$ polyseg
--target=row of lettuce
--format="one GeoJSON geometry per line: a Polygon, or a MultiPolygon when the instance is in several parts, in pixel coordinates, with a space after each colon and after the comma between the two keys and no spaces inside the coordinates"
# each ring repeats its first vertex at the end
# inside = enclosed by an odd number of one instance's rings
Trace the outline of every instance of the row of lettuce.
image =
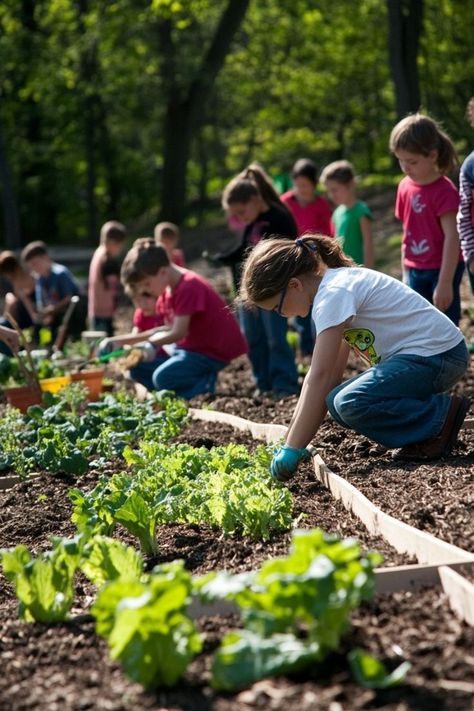
{"type": "MultiPolygon", "coordinates": [[[[187,420],[186,404],[163,392],[142,403],[127,394],[107,395],[101,402],[85,404],[79,385],[66,387],[61,396],[49,396],[43,407],[31,407],[25,417],[10,409],[0,424],[0,442],[4,467],[14,467],[25,476],[34,469],[81,474],[91,467],[98,470],[98,484],[87,494],[77,488],[70,491],[77,534],[73,539],[54,538],[51,549],[34,557],[23,545],[1,550],[3,571],[15,588],[22,620],[47,623],[67,621],[74,605],[77,574],[84,574],[98,590],[91,612],[99,635],[106,637],[112,658],[120,661],[129,677],[149,688],[175,685],[204,644],[191,616],[192,602],[230,601],[239,609],[243,627],[226,635],[212,661],[212,686],[222,690],[237,690],[260,678],[307,668],[339,647],[341,636],[348,630],[351,612],[374,593],[374,568],[382,560],[377,553],[363,553],[357,541],[328,536],[318,529],[295,532],[289,556],[268,561],[258,571],[242,574],[217,572],[201,577],[185,571],[183,560],[156,566],[149,573],[150,557],[159,554],[156,526],[168,523],[184,522],[220,528],[224,534],[266,540],[274,530],[287,530],[292,526],[293,500],[287,488],[274,483],[269,475],[270,448],[259,445],[252,454],[240,444],[209,449],[169,443],[187,420]],[[111,537],[119,525],[139,540],[140,551],[111,537]],[[108,476],[99,472],[119,457],[126,464],[125,471],[108,476]]],[[[381,688],[400,682],[407,670],[406,663],[390,674],[378,660],[358,649],[350,653],[350,665],[361,684],[381,688]]]]}
{"type": "MultiPolygon", "coordinates": [[[[238,574],[214,572],[204,576],[191,576],[180,560],[156,566],[150,573],[144,572],[144,560],[137,550],[114,539],[97,534],[89,538],[81,534],[71,539],[56,539],[52,549],[33,559],[24,545],[2,552],[3,572],[14,585],[20,604],[20,615],[25,621],[59,622],[67,619],[74,601],[74,578],[79,570],[97,587],[98,595],[91,609],[97,633],[107,640],[112,659],[120,661],[129,678],[149,688],[172,686],[178,682],[195,656],[202,652],[203,642],[190,613],[191,602],[212,604],[218,601],[232,601],[240,613],[243,627],[226,634],[213,657],[211,685],[218,690],[235,691],[265,677],[302,670],[314,665],[340,646],[341,637],[349,629],[351,613],[364,601],[371,598],[374,588],[374,568],[381,561],[377,553],[363,554],[356,540],[326,535],[319,529],[294,532],[291,550],[287,557],[266,561],[258,571],[238,574]]],[[[379,660],[359,649],[353,649],[348,660],[357,680],[368,687],[385,688],[401,682],[410,666],[405,662],[389,674],[379,660]]]]}

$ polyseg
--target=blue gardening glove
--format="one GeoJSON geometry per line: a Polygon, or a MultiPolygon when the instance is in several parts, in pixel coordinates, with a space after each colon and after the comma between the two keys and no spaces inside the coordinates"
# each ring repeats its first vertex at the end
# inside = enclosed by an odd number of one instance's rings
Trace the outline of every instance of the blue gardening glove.
{"type": "Polygon", "coordinates": [[[274,479],[281,481],[286,481],[294,474],[300,461],[309,459],[311,456],[310,452],[305,448],[294,448],[287,445],[283,445],[276,452],[272,460],[271,467],[271,474],[274,479]]]}

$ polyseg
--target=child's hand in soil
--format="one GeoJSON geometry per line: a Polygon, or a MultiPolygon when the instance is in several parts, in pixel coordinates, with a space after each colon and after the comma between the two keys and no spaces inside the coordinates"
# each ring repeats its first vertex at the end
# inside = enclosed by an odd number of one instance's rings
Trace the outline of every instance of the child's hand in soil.
{"type": "Polygon", "coordinates": [[[271,465],[271,473],[273,478],[279,481],[286,481],[294,474],[300,461],[309,459],[311,456],[310,452],[305,448],[293,448],[286,445],[279,448],[273,458],[271,465]]]}

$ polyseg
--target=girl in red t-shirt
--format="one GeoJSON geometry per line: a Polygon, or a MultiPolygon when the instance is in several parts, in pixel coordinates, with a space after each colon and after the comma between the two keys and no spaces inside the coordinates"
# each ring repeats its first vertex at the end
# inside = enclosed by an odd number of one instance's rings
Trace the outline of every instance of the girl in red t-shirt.
{"type": "Polygon", "coordinates": [[[464,269],[456,224],[456,215],[459,203],[459,196],[456,187],[446,176],[457,164],[456,152],[450,138],[430,117],[420,114],[414,114],[406,117],[393,128],[390,138],[390,150],[398,159],[402,170],[406,175],[398,186],[395,211],[396,217],[402,221],[404,232],[402,247],[403,267],[408,285],[441,310],[458,326],[460,316],[460,284],[464,269]]]}

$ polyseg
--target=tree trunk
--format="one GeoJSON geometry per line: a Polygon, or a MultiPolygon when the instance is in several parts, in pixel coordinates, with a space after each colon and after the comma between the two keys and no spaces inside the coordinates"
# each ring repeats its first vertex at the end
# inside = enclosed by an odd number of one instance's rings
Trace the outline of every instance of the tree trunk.
{"type": "Polygon", "coordinates": [[[398,120],[410,113],[416,112],[420,105],[420,92],[417,60],[419,44],[423,23],[423,0],[387,0],[389,28],[389,53],[391,73],[395,88],[396,109],[398,120]]]}
{"type": "MultiPolygon", "coordinates": [[[[19,178],[19,205],[23,230],[28,240],[34,239],[53,240],[57,234],[57,202],[55,197],[56,183],[56,174],[52,165],[52,158],[49,145],[44,139],[43,120],[40,104],[29,95],[20,110],[25,117],[25,141],[30,147],[29,159],[22,165],[19,178]]],[[[21,52],[22,58],[17,77],[17,91],[27,85],[31,69],[38,60],[37,49],[40,42],[36,13],[41,12],[41,4],[34,0],[21,0],[19,15],[22,27],[21,52]]]]}
{"type": "Polygon", "coordinates": [[[193,137],[206,108],[206,104],[211,95],[214,81],[223,65],[233,38],[245,16],[250,0],[228,0],[226,8],[222,15],[209,48],[195,77],[184,96],[180,96],[174,82],[174,48],[171,38],[171,29],[168,21],[164,21],[160,28],[161,50],[164,60],[164,68],[163,75],[168,78],[166,113],[163,134],[164,144],[160,218],[180,223],[185,215],[187,166],[193,137]]]}
{"type": "Polygon", "coordinates": [[[3,137],[2,128],[0,125],[0,179],[2,198],[4,233],[4,243],[6,248],[13,250],[21,249],[22,245],[18,208],[13,183],[5,148],[5,143],[3,137]]]}

